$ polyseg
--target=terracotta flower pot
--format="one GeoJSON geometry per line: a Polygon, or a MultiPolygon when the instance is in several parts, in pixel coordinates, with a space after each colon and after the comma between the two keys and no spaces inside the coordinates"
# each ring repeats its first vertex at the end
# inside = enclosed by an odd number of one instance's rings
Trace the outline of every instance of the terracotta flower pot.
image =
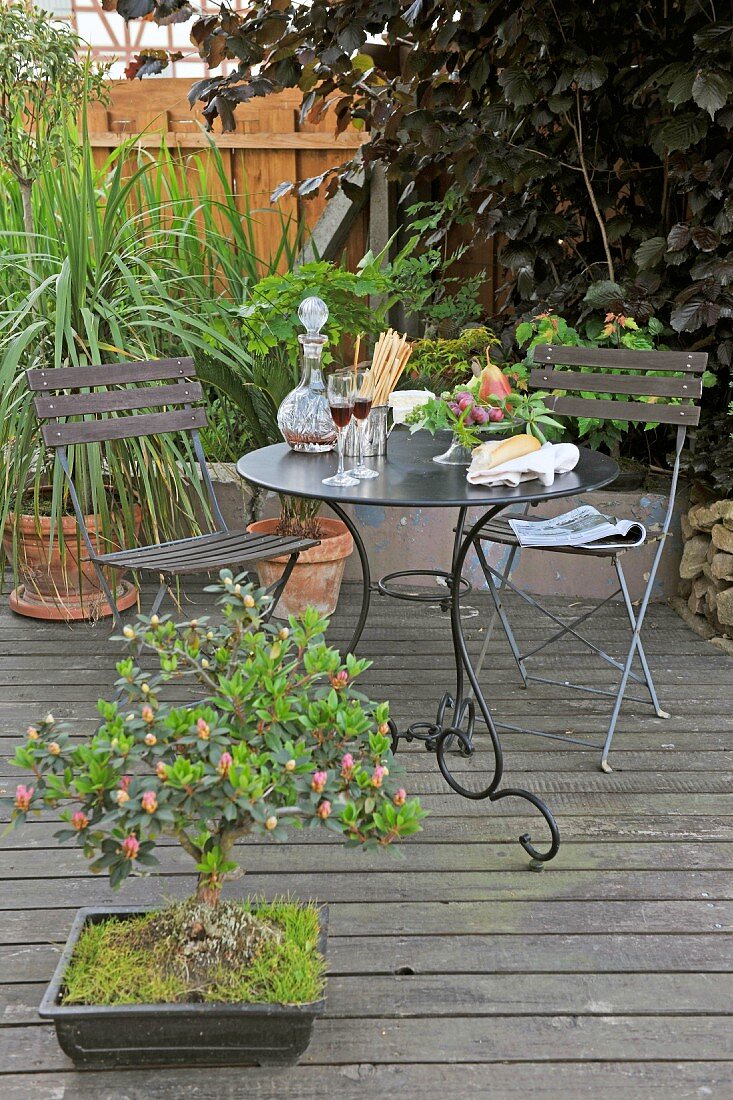
{"type": "MultiPolygon", "coordinates": [[[[320,545],[301,553],[281,596],[274,617],[286,618],[290,615],[300,615],[309,604],[325,615],[330,615],[336,610],[346,559],[353,551],[353,539],[342,521],[335,519],[318,519],[322,530],[320,545]]],[[[288,556],[279,556],[272,559],[257,562],[257,570],[261,586],[271,586],[282,576],[288,556]]],[[[248,525],[247,530],[259,534],[274,534],[280,520],[276,519],[260,520],[248,525]]]]}
{"type": "MultiPolygon", "coordinates": [[[[63,559],[56,538],[50,546],[52,520],[48,517],[21,515],[18,521],[18,551],[20,583],[9,595],[9,605],[13,611],[25,616],[48,620],[73,621],[111,616],[112,610],[99,584],[93,564],[84,560],[87,555],[86,545],[78,534],[76,518],[68,515],[61,518],[64,546],[63,559]]],[[[116,597],[118,610],[125,610],[137,601],[137,589],[131,583],[120,579],[120,570],[107,574],[116,597]]],[[[105,544],[103,549],[96,532],[101,528],[101,517],[89,515],[84,518],[93,543],[102,552],[109,552],[115,547],[105,544]]],[[[3,545],[8,559],[12,554],[16,518],[11,514],[6,520],[3,533],[3,545]]],[[[138,505],[135,512],[135,528],[140,527],[141,511],[138,505]]]]}

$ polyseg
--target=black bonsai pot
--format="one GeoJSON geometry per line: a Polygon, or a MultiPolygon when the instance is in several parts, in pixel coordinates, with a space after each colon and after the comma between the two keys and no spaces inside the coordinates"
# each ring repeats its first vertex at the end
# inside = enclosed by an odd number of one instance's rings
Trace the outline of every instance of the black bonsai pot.
{"type": "MultiPolygon", "coordinates": [[[[111,906],[106,908],[88,906],[79,910],[53,976],[39,1007],[39,1015],[54,1022],[60,1047],[80,1067],[99,1069],[127,1066],[222,1065],[286,1066],[295,1064],[310,1043],[315,1019],[324,1012],[325,997],[305,1005],[210,1003],[130,1004],[116,1006],[60,1005],[64,974],[85,924],[98,923],[112,917],[123,919],[151,910],[140,907],[111,906]]],[[[321,909],[318,949],[325,956],[328,910],[321,909]]]]}

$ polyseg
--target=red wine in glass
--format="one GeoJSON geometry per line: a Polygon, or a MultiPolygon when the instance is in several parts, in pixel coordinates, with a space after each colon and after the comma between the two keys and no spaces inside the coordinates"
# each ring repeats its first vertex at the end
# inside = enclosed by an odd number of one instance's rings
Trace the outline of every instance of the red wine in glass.
{"type": "Polygon", "coordinates": [[[371,409],[372,403],[371,397],[357,396],[355,400],[353,412],[354,417],[359,420],[363,420],[367,418],[371,409]]]}
{"type": "Polygon", "coordinates": [[[354,411],[354,404],[338,403],[340,404],[330,404],[330,409],[333,420],[337,428],[342,429],[347,427],[354,411]]]}

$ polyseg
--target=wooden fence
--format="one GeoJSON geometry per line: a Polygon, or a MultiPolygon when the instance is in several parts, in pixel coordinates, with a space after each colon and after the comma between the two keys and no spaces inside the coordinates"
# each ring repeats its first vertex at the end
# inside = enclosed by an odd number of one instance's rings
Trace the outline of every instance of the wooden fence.
{"type": "MultiPolygon", "coordinates": [[[[244,211],[245,202],[263,214],[255,220],[254,233],[257,254],[262,257],[272,255],[280,238],[280,219],[271,216],[270,195],[281,182],[303,180],[351,158],[366,137],[353,128],[336,137],[333,113],[316,124],[299,122],[300,93],[289,91],[241,105],[236,112],[236,133],[212,135],[222,157],[228,188],[244,211]]],[[[184,156],[195,153],[206,159],[209,139],[200,129],[204,120],[198,105],[191,110],[186,97],[191,83],[186,79],[157,79],[145,81],[116,81],[111,83],[109,107],[91,106],[88,116],[90,139],[100,163],[128,136],[145,131],[139,142],[145,148],[155,148],[164,140],[184,156]]],[[[353,217],[343,247],[348,265],[353,267],[370,246],[377,252],[396,228],[394,198],[383,179],[372,184],[372,201],[353,217]]],[[[467,276],[485,268],[487,274],[482,296],[487,311],[494,313],[496,277],[493,245],[470,248],[451,273],[467,276]]],[[[327,203],[322,191],[308,200],[289,195],[278,202],[282,212],[314,227],[323,213],[327,203]]],[[[213,171],[208,176],[210,195],[222,194],[222,183],[213,171]]]]}

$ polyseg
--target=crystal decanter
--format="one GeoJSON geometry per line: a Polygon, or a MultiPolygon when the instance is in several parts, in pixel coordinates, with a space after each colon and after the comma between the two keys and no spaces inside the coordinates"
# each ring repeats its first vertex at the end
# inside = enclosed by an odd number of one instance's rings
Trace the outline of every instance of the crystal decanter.
{"type": "Polygon", "coordinates": [[[328,308],[319,297],[309,297],[302,302],[298,310],[298,316],[306,331],[298,336],[302,349],[303,366],[301,380],[298,386],[285,397],[278,410],[277,419],[278,426],[285,440],[293,450],[301,452],[323,452],[332,450],[336,441],[336,430],[331,414],[321,368],[322,352],[328,338],[320,332],[328,318],[328,308]]]}

